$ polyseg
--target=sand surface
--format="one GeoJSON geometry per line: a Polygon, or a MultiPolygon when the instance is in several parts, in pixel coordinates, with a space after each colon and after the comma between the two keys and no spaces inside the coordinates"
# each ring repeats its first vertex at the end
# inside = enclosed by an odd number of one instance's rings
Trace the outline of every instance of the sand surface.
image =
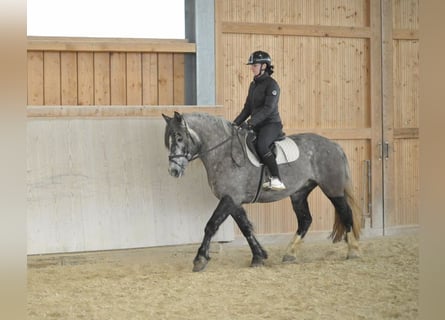
{"type": "Polygon", "coordinates": [[[419,273],[418,235],[404,235],[361,240],[362,259],[346,260],[347,243],[332,244],[329,240],[304,242],[298,255],[299,264],[282,264],[281,259],[286,247],[284,243],[264,245],[270,256],[263,268],[250,268],[251,253],[248,245],[212,244],[211,254],[212,259],[204,272],[192,273],[192,264],[198,245],[163,247],[109,252],[42,256],[29,256],[28,261],[28,319],[178,319],[378,319],[418,319],[419,273]]]}

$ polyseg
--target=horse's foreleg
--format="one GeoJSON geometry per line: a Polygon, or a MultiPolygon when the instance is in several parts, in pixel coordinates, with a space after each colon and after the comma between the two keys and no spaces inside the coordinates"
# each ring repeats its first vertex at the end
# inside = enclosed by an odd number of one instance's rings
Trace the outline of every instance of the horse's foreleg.
{"type": "Polygon", "coordinates": [[[241,207],[237,207],[231,214],[247,241],[251,249],[253,256],[251,264],[252,267],[256,267],[264,265],[264,260],[268,257],[266,252],[259,243],[254,235],[252,226],[250,222],[247,217],[245,210],[241,207]]]}
{"type": "Polygon", "coordinates": [[[212,238],[217,231],[219,227],[226,219],[229,215],[234,209],[233,201],[228,197],[223,197],[220,201],[217,207],[208,221],[205,228],[205,234],[201,245],[193,262],[194,264],[193,271],[195,272],[204,270],[207,264],[210,259],[209,252],[210,242],[212,238]]]}

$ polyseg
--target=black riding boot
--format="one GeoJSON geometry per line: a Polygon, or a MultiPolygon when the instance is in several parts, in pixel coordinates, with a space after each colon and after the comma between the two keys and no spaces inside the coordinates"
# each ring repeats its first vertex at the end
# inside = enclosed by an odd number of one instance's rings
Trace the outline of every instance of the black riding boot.
{"type": "Polygon", "coordinates": [[[280,178],[279,173],[278,167],[276,161],[274,154],[270,151],[269,152],[262,156],[262,161],[268,168],[271,176],[275,177],[280,178]]]}
{"type": "Polygon", "coordinates": [[[269,170],[270,174],[270,180],[266,182],[263,184],[263,188],[267,189],[276,190],[283,190],[287,187],[283,184],[280,177],[277,163],[274,154],[270,151],[263,156],[262,155],[262,160],[263,164],[267,166],[269,170]]]}

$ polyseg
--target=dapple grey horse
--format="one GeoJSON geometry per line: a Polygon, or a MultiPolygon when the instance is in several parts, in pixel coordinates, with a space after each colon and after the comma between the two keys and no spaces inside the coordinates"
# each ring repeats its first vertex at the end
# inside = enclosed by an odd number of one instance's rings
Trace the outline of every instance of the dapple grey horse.
{"type": "Polygon", "coordinates": [[[195,258],[193,271],[203,271],[210,260],[209,249],[211,239],[228,216],[232,216],[249,244],[253,255],[251,266],[261,266],[267,258],[267,254],[255,237],[252,226],[242,205],[254,201],[262,203],[277,201],[286,197],[290,197],[298,224],[298,228],[283,257],[283,262],[296,262],[297,250],[307,232],[312,221],[307,199],[309,194],[318,185],[335,207],[335,220],[331,236],[334,242],[346,239],[348,246],[347,258],[354,258],[359,256],[358,240],[360,231],[360,218],[357,210],[354,210],[348,163],[344,152],[338,144],[319,135],[307,133],[288,136],[298,145],[300,155],[296,161],[279,165],[280,175],[287,189],[281,191],[271,191],[261,190],[262,176],[262,169],[253,165],[246,157],[243,142],[247,130],[233,126],[230,122],[222,118],[203,113],[182,114],[175,112],[173,117],[162,114],[166,122],[165,137],[165,145],[169,151],[169,174],[179,178],[184,172],[188,163],[196,158],[200,158],[205,167],[212,192],[220,201],[206,225],[204,238],[195,258]]]}

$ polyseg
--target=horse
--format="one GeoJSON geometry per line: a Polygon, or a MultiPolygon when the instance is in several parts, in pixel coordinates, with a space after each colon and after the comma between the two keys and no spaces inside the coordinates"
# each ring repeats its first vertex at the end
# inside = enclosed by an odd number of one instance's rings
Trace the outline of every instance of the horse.
{"type": "Polygon", "coordinates": [[[222,117],[201,113],[180,114],[176,110],[173,117],[162,114],[166,122],[164,142],[169,152],[169,166],[168,171],[171,176],[178,178],[182,176],[189,162],[199,158],[205,167],[210,188],[219,201],[217,206],[204,228],[204,236],[193,262],[193,271],[198,272],[205,269],[210,259],[209,248],[211,239],[228,216],[232,216],[249,245],[252,253],[251,267],[261,267],[269,255],[256,238],[252,226],[242,205],[251,202],[267,203],[290,197],[298,224],[296,232],[287,247],[282,259],[282,263],[296,263],[298,249],[311,224],[312,219],[307,200],[309,194],[318,186],[328,198],[335,208],[335,221],[330,236],[334,242],[345,240],[348,246],[347,259],[360,257],[358,242],[360,231],[360,217],[353,197],[348,163],[345,153],[338,144],[322,136],[312,133],[304,133],[287,136],[298,145],[300,154],[297,160],[286,164],[279,164],[280,175],[287,188],[283,191],[262,190],[261,186],[264,175],[261,167],[254,166],[246,157],[246,149],[242,142],[249,130],[233,125],[222,117]]]}

